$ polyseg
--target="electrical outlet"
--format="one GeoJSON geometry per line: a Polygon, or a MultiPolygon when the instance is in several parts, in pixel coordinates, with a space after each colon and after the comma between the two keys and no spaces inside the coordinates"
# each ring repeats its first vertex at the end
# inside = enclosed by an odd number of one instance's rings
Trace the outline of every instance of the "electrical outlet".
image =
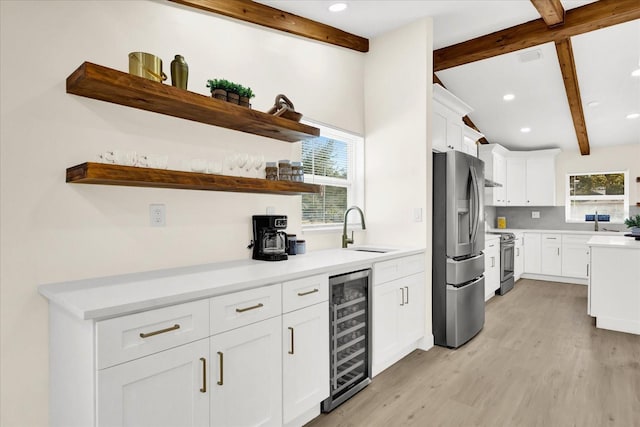
{"type": "Polygon", "coordinates": [[[422,208],[414,208],[413,213],[413,218],[414,222],[422,222],[422,208]]]}
{"type": "Polygon", "coordinates": [[[166,224],[166,210],[164,204],[149,204],[150,225],[156,227],[164,227],[166,224]]]}
{"type": "Polygon", "coordinates": [[[539,219],[540,217],[540,212],[538,211],[532,211],[531,214],[531,218],[535,219],[539,219]]]}

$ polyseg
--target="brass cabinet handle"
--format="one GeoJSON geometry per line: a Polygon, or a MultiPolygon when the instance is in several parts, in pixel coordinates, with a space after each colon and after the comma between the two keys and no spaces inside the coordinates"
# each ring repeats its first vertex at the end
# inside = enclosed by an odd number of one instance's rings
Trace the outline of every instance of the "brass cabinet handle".
{"type": "Polygon", "coordinates": [[[236,312],[240,313],[245,312],[251,310],[260,308],[264,306],[262,303],[259,303],[259,304],[252,306],[244,308],[236,308],[236,312]]]}
{"type": "Polygon", "coordinates": [[[217,382],[218,385],[222,386],[223,384],[223,365],[224,357],[222,352],[218,351],[217,353],[219,357],[219,379],[217,382]]]}
{"type": "Polygon", "coordinates": [[[405,288],[403,288],[405,287],[401,288],[401,294],[402,292],[401,300],[401,304],[399,305],[404,306],[405,304],[405,288]]]}
{"type": "Polygon", "coordinates": [[[200,388],[200,392],[205,393],[207,392],[206,386],[207,382],[206,369],[206,359],[203,357],[201,357],[200,360],[202,363],[202,371],[203,375],[202,380],[202,387],[200,388]]]}
{"type": "Polygon", "coordinates": [[[147,333],[141,333],[138,335],[142,338],[146,338],[154,336],[160,334],[168,332],[179,329],[181,325],[177,324],[175,324],[171,327],[147,333]]]}
{"type": "Polygon", "coordinates": [[[406,299],[405,304],[409,304],[409,288],[407,287],[405,287],[406,291],[406,299]]]}
{"type": "Polygon", "coordinates": [[[313,290],[305,292],[300,292],[296,295],[301,296],[303,296],[311,294],[318,292],[319,292],[319,289],[315,288],[313,290]]]}
{"type": "Polygon", "coordinates": [[[290,332],[290,349],[288,352],[288,354],[294,354],[294,328],[292,327],[288,327],[288,328],[290,332]]]}

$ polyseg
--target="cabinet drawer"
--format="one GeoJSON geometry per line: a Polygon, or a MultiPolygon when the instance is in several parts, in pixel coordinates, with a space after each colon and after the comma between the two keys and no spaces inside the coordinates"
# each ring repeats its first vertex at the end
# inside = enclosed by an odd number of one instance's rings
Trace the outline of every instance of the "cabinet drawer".
{"type": "Polygon", "coordinates": [[[125,316],[102,321],[96,322],[97,368],[101,369],[151,354],[209,336],[209,300],[200,300],[192,302],[125,316]]]}
{"type": "Polygon", "coordinates": [[[422,272],[425,268],[425,263],[424,254],[415,255],[376,263],[373,266],[373,275],[374,285],[381,284],[393,280],[422,272]]]}
{"type": "Polygon", "coordinates": [[[557,246],[561,244],[562,240],[562,235],[560,234],[555,234],[543,233],[541,236],[541,242],[543,246],[557,246]]]}
{"type": "Polygon", "coordinates": [[[327,273],[286,282],[282,283],[282,295],[283,313],[286,313],[321,302],[328,301],[328,292],[329,286],[327,273]]]}
{"type": "Polygon", "coordinates": [[[277,284],[216,297],[210,299],[210,330],[212,335],[280,315],[282,311],[281,284],[277,284]]]}
{"type": "Polygon", "coordinates": [[[562,243],[565,244],[574,244],[585,245],[586,247],[587,242],[594,236],[590,235],[574,235],[566,234],[562,236],[562,243]]]}

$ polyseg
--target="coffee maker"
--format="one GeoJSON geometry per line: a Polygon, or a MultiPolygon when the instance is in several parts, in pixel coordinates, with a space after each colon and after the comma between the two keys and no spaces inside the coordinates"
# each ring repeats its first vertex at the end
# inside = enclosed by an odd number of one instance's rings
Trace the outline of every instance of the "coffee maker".
{"type": "Polygon", "coordinates": [[[289,259],[286,250],[287,234],[283,231],[287,225],[287,216],[283,215],[255,215],[252,217],[254,238],[253,245],[253,259],[271,261],[277,261],[289,259]]]}

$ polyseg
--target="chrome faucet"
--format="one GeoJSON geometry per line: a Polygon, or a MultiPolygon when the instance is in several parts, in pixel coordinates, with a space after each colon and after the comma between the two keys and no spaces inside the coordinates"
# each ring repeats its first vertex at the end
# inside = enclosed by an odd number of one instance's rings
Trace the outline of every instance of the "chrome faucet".
{"type": "Polygon", "coordinates": [[[354,205],[350,207],[345,211],[344,218],[343,230],[342,239],[342,248],[347,248],[348,244],[354,244],[354,237],[353,239],[354,233],[352,229],[351,239],[347,236],[347,218],[350,211],[355,209],[359,212],[361,220],[362,229],[366,229],[365,220],[363,212],[360,208],[354,205]]]}
{"type": "Polygon", "coordinates": [[[598,217],[598,213],[599,212],[595,211],[594,220],[594,231],[599,231],[598,217]]]}

